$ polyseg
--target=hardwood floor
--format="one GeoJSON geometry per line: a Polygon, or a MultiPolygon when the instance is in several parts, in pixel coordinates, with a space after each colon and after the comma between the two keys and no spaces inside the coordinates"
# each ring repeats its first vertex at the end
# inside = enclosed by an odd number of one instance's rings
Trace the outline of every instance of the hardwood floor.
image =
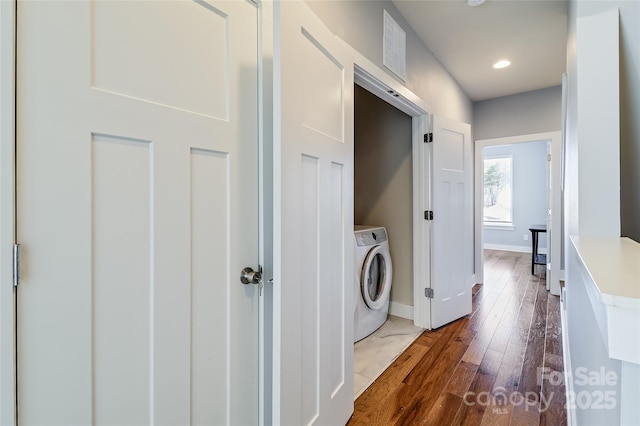
{"type": "Polygon", "coordinates": [[[531,258],[529,254],[485,250],[485,283],[474,287],[473,310],[470,315],[433,331],[426,331],[403,353],[390,366],[355,402],[355,411],[348,425],[565,425],[566,421],[559,298],[548,293],[540,276],[544,271],[542,266],[536,266],[536,276],[530,275],[531,258]]]}

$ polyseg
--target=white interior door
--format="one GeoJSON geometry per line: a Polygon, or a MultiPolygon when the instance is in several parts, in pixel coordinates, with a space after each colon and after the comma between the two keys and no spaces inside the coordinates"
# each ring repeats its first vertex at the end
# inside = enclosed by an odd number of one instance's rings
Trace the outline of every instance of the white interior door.
{"type": "Polygon", "coordinates": [[[281,70],[276,76],[276,98],[281,100],[280,137],[275,140],[275,204],[281,215],[274,226],[275,319],[274,368],[274,424],[293,425],[326,424],[334,425],[345,424],[353,410],[353,251],[353,60],[348,57],[342,46],[302,1],[287,1],[275,3],[276,43],[280,43],[280,56],[275,58],[276,68],[281,70]]]}
{"type": "Polygon", "coordinates": [[[23,278],[18,291],[18,390],[20,424],[258,424],[258,288],[239,282],[242,267],[258,267],[257,9],[251,2],[204,1],[158,2],[21,2],[18,6],[17,204],[18,240],[23,244],[23,278]]]}
{"type": "Polygon", "coordinates": [[[432,282],[433,296],[431,303],[431,328],[437,328],[471,312],[471,292],[473,284],[473,221],[472,186],[472,148],[469,125],[434,116],[433,123],[433,142],[432,157],[433,177],[433,213],[432,282]]]}

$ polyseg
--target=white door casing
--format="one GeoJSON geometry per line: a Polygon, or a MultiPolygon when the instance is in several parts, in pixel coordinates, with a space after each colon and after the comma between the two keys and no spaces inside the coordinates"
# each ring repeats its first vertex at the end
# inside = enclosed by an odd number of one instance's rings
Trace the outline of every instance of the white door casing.
{"type": "Polygon", "coordinates": [[[392,77],[350,46],[343,42],[344,47],[351,52],[354,57],[354,71],[356,83],[400,110],[412,117],[412,125],[413,213],[413,279],[414,301],[413,310],[405,313],[404,318],[413,318],[415,325],[424,328],[431,328],[431,299],[425,298],[425,288],[431,287],[431,223],[424,220],[424,211],[429,210],[432,197],[431,190],[431,151],[428,144],[424,144],[424,134],[429,131],[429,120],[428,107],[421,99],[392,77]]]}
{"type": "Polygon", "coordinates": [[[14,184],[15,112],[15,55],[14,47],[15,37],[15,2],[3,1],[0,5],[0,242],[0,292],[0,424],[15,424],[15,392],[14,309],[14,289],[11,284],[13,277],[12,246],[15,231],[14,212],[14,204],[15,188],[14,184]]]}
{"type": "MultiPolygon", "coordinates": [[[[441,191],[436,195],[434,189],[436,180],[442,173],[438,174],[436,167],[446,168],[441,164],[455,154],[451,149],[443,151],[446,145],[438,144],[434,151],[433,143],[424,143],[425,133],[434,128],[432,115],[428,113],[428,107],[422,100],[362,55],[343,43],[355,58],[355,77],[356,83],[400,110],[413,117],[412,123],[413,207],[413,268],[414,305],[413,316],[415,325],[429,329],[437,327],[467,314],[471,309],[471,291],[465,292],[463,287],[456,301],[448,297],[430,299],[425,296],[425,289],[442,285],[445,293],[448,289],[441,279],[433,286],[436,276],[432,269],[435,262],[439,262],[444,253],[432,254],[437,249],[433,237],[435,225],[440,229],[445,226],[445,222],[427,221],[424,217],[424,211],[436,209],[436,219],[442,212],[441,206],[450,202],[448,193],[441,191]],[[446,322],[442,323],[442,318],[448,318],[446,322]],[[431,313],[435,308],[436,316],[431,313]]],[[[472,173],[472,150],[470,138],[470,128],[468,124],[458,123],[435,117],[434,141],[440,142],[456,138],[456,132],[463,141],[461,146],[464,151],[457,153],[462,156],[465,191],[471,191],[472,173]]],[[[470,192],[466,192],[464,218],[466,224],[464,230],[460,231],[464,237],[464,241],[460,241],[461,250],[468,254],[468,263],[463,263],[470,290],[473,283],[473,206],[470,192]]],[[[449,274],[449,264],[440,264],[439,274],[449,274]]],[[[439,231],[441,236],[445,236],[446,232],[439,231]]]]}
{"type": "Polygon", "coordinates": [[[18,300],[19,414],[20,424],[256,424],[258,420],[258,288],[239,283],[240,270],[245,266],[258,267],[258,229],[257,8],[251,2],[60,2],[21,2],[18,9],[17,164],[18,239],[23,245],[24,265],[18,300]]]}
{"type": "Polygon", "coordinates": [[[483,242],[484,238],[483,225],[483,207],[482,202],[483,184],[482,169],[483,147],[542,141],[550,142],[550,150],[551,160],[549,164],[549,183],[548,187],[550,192],[548,195],[550,215],[548,222],[547,245],[548,243],[547,264],[552,268],[547,270],[547,287],[551,294],[560,295],[560,278],[562,273],[560,269],[562,244],[561,232],[556,232],[557,229],[561,229],[561,215],[553,213],[561,210],[561,181],[562,171],[561,160],[556,161],[553,159],[561,159],[562,153],[562,145],[561,132],[552,132],[505,137],[475,141],[475,194],[476,198],[475,213],[476,240],[475,244],[476,258],[476,275],[480,281],[483,274],[483,242]]]}
{"type": "Polygon", "coordinates": [[[281,112],[275,123],[274,155],[276,164],[274,174],[275,209],[274,238],[275,242],[274,257],[274,424],[291,425],[326,424],[345,424],[353,410],[353,289],[355,276],[353,266],[353,61],[342,46],[302,1],[274,3],[275,46],[280,48],[275,56],[274,113],[281,112]]]}
{"type": "MultiPolygon", "coordinates": [[[[415,325],[429,329],[440,326],[431,319],[438,321],[441,317],[450,318],[449,322],[470,312],[470,292],[460,296],[457,303],[452,303],[448,297],[430,299],[425,296],[425,288],[431,288],[435,276],[432,271],[433,260],[432,255],[435,249],[433,237],[434,221],[427,221],[424,217],[425,210],[431,210],[449,202],[446,197],[441,200],[435,197],[434,184],[437,175],[435,169],[445,158],[438,149],[438,157],[434,157],[433,143],[424,143],[425,133],[434,128],[432,115],[427,113],[428,107],[422,100],[362,55],[344,43],[355,59],[355,77],[356,83],[412,117],[413,211],[413,227],[414,231],[413,248],[413,272],[414,302],[413,317],[415,325]],[[466,297],[468,301],[469,311],[460,308],[466,297]],[[437,317],[432,317],[432,309],[436,309],[437,317]]],[[[444,122],[439,129],[434,130],[434,139],[441,142],[447,135],[445,130],[462,133],[464,152],[460,154],[466,162],[465,173],[466,185],[471,185],[471,160],[472,152],[469,125],[436,118],[436,124],[444,122]]],[[[469,286],[473,285],[473,262],[472,233],[473,211],[469,193],[467,193],[468,201],[465,217],[468,222],[464,232],[465,244],[464,248],[471,257],[470,264],[466,264],[469,286]]],[[[448,273],[445,268],[437,272],[448,273]]],[[[437,256],[434,261],[440,261],[437,256]]]]}
{"type": "Polygon", "coordinates": [[[472,150],[469,125],[434,116],[433,121],[432,174],[433,239],[431,264],[433,297],[431,304],[431,328],[438,328],[471,312],[471,292],[473,284],[473,238],[472,167],[472,150]]]}
{"type": "Polygon", "coordinates": [[[547,206],[546,204],[547,211],[546,224],[547,228],[546,243],[546,257],[547,261],[545,267],[546,271],[545,272],[546,287],[548,291],[550,288],[551,277],[550,277],[552,253],[553,248],[552,245],[552,235],[556,230],[552,229],[553,225],[551,216],[552,214],[551,206],[553,205],[553,183],[551,171],[552,169],[552,141],[546,141],[547,149],[546,178],[547,206]]]}

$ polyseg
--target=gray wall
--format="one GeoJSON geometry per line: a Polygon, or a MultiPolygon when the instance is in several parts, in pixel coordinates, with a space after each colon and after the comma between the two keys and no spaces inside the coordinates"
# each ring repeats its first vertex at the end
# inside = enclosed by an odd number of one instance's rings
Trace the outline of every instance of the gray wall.
{"type": "Polygon", "coordinates": [[[421,40],[398,11],[391,1],[325,0],[307,0],[307,4],[332,32],[397,80],[403,82],[384,67],[382,59],[383,33],[383,9],[387,11],[406,32],[407,87],[429,105],[429,112],[470,124],[472,120],[472,104],[469,98],[421,40]]]}
{"type": "MultiPolygon", "coordinates": [[[[512,218],[514,229],[492,229],[484,227],[484,245],[488,244],[512,246],[519,246],[525,251],[531,250],[530,232],[529,227],[534,224],[544,224],[546,220],[547,197],[546,184],[546,166],[547,142],[542,140],[537,142],[519,143],[508,145],[484,147],[484,154],[485,158],[493,156],[512,155],[512,167],[513,203],[512,218]],[[528,235],[529,240],[525,241],[523,236],[528,235]]],[[[546,234],[540,234],[539,244],[540,248],[546,248],[546,234]]]]}
{"type": "Polygon", "coordinates": [[[413,306],[413,298],[412,201],[412,121],[410,117],[361,87],[355,86],[355,184],[354,188],[355,198],[355,225],[378,225],[387,227],[393,268],[393,278],[391,296],[393,302],[413,306]]]}
{"type": "Polygon", "coordinates": [[[479,140],[556,131],[561,130],[561,114],[562,92],[561,86],[549,88],[513,95],[483,101],[475,102],[473,107],[474,111],[473,124],[475,140],[479,140]]]}
{"type": "MultiPolygon", "coordinates": [[[[549,88],[481,101],[474,102],[474,113],[473,126],[474,140],[479,140],[556,131],[561,131],[562,99],[562,90],[561,85],[549,88]]],[[[476,254],[476,262],[483,262],[483,256],[476,254]]],[[[564,257],[561,252],[561,268],[564,268],[564,257]]],[[[564,243],[561,243],[562,251],[564,250],[564,243]]]]}
{"type": "Polygon", "coordinates": [[[577,79],[575,37],[577,18],[591,15],[618,7],[620,18],[620,172],[620,182],[621,234],[640,242],[640,119],[640,44],[640,2],[620,0],[596,1],[581,1],[571,0],[569,7],[569,27],[567,49],[567,68],[569,88],[567,110],[567,189],[564,197],[566,213],[565,220],[566,234],[570,235],[579,234],[578,187],[577,93],[576,81],[577,79]]]}
{"type": "Polygon", "coordinates": [[[620,118],[621,194],[621,226],[622,234],[640,242],[640,1],[625,1],[620,3],[620,23],[621,27],[620,50],[620,118]]]}

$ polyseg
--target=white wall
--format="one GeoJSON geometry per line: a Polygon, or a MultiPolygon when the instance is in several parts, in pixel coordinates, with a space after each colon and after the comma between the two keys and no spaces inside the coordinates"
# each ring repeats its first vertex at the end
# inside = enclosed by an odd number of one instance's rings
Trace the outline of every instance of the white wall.
{"type": "Polygon", "coordinates": [[[587,396],[605,395],[605,392],[613,392],[616,406],[610,409],[589,409],[590,404],[582,403],[574,412],[576,424],[581,426],[585,425],[619,425],[621,419],[620,394],[621,379],[621,361],[609,358],[607,342],[604,337],[599,324],[606,320],[604,308],[593,294],[594,285],[589,283],[585,277],[587,273],[581,268],[575,248],[569,243],[567,266],[568,272],[575,271],[575,277],[572,281],[567,283],[568,288],[564,303],[566,307],[567,331],[565,336],[568,340],[569,353],[570,359],[565,360],[565,368],[570,368],[574,375],[577,368],[585,368],[590,372],[599,372],[601,368],[606,372],[612,372],[616,374],[615,386],[607,386],[602,383],[598,386],[569,383],[566,390],[573,390],[575,398],[582,393],[581,401],[585,401],[587,396]],[[596,303],[591,302],[595,299],[596,303]]]}
{"type": "MultiPolygon", "coordinates": [[[[565,235],[627,235],[640,242],[640,190],[640,123],[637,118],[640,114],[640,1],[600,1],[572,0],[569,5],[569,27],[567,47],[567,63],[568,85],[566,137],[565,235]],[[610,11],[619,17],[620,30],[609,28],[609,19],[602,20],[595,15],[610,11]],[[589,100],[590,96],[612,83],[619,75],[619,87],[609,88],[599,99],[589,100]],[[597,131],[606,130],[605,137],[595,136],[587,131],[593,123],[598,125],[597,131]],[[610,108],[603,108],[603,102],[612,102],[613,107],[621,118],[614,117],[610,108]],[[601,173],[602,179],[595,188],[588,183],[601,173]],[[612,203],[603,204],[602,199],[618,198],[612,203]],[[612,46],[612,41],[619,41],[619,48],[612,46]],[[595,212],[591,206],[599,204],[595,212]],[[578,34],[578,25],[584,31],[578,34]],[[604,39],[609,43],[602,47],[604,39]]],[[[584,293],[583,272],[574,264],[578,261],[569,249],[567,261],[566,303],[567,309],[567,333],[572,367],[604,368],[619,372],[623,383],[630,379],[635,382],[633,403],[637,403],[638,388],[636,377],[624,376],[617,361],[609,359],[600,342],[593,334],[595,317],[590,312],[591,299],[584,293]]],[[[618,404],[613,410],[580,409],[576,413],[577,424],[621,424],[620,397],[615,397],[618,404]]]]}
{"type": "MultiPolygon", "coordinates": [[[[580,233],[579,190],[578,107],[577,83],[578,79],[576,47],[576,22],[578,18],[589,16],[619,7],[620,25],[620,104],[620,191],[620,218],[621,234],[640,242],[640,190],[640,119],[640,43],[640,1],[613,0],[601,1],[572,0],[569,5],[569,24],[567,48],[568,99],[567,106],[567,151],[565,203],[565,235],[576,235],[580,233]]],[[[617,188],[610,189],[617,192],[617,188]]]]}
{"type": "MultiPolygon", "coordinates": [[[[536,142],[522,143],[508,145],[484,147],[484,157],[512,155],[512,165],[513,208],[512,213],[513,228],[499,229],[492,227],[484,227],[484,241],[485,247],[490,246],[520,247],[522,251],[531,251],[530,230],[530,225],[546,223],[547,195],[546,187],[547,141],[536,142]],[[523,235],[527,235],[529,240],[524,240],[523,235]]],[[[540,234],[539,248],[546,248],[546,234],[540,234]]]]}
{"type": "MultiPolygon", "coordinates": [[[[308,0],[306,2],[331,31],[382,69],[387,71],[382,62],[383,46],[383,10],[387,11],[406,33],[407,65],[407,79],[406,86],[429,105],[429,112],[469,124],[472,122],[472,104],[469,98],[421,40],[398,11],[391,1],[323,0],[308,0]]],[[[387,72],[397,80],[401,82],[393,73],[387,72]]]]}

